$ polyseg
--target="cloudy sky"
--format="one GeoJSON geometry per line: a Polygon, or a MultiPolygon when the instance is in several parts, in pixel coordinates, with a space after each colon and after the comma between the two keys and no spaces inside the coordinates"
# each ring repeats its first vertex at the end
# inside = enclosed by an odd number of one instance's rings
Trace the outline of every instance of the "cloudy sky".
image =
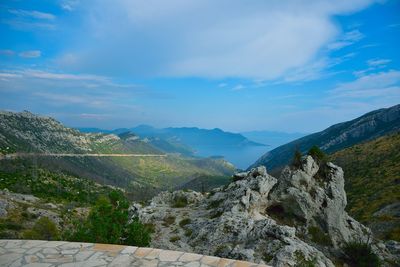
{"type": "Polygon", "coordinates": [[[15,111],[28,110],[35,113],[52,116],[69,126],[110,128],[131,127],[140,124],[148,124],[159,127],[174,126],[196,126],[206,128],[220,128],[232,131],[261,130],[274,130],[292,132],[311,132],[321,130],[335,123],[351,119],[372,110],[400,103],[400,1],[340,0],[333,1],[315,0],[294,1],[286,0],[232,0],[112,0],[9,0],[0,2],[0,109],[15,111]]]}

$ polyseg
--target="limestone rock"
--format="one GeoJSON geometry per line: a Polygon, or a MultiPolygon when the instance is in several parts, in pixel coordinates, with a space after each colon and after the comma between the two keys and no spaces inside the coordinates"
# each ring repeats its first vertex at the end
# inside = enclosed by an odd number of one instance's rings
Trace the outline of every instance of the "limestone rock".
{"type": "MultiPolygon", "coordinates": [[[[149,206],[133,205],[134,214],[144,222],[154,224],[156,232],[153,236],[152,246],[167,249],[183,250],[197,253],[270,264],[274,266],[295,266],[299,263],[322,267],[334,267],[333,263],[342,252],[343,243],[354,240],[368,240],[371,236],[370,230],[349,216],[345,210],[347,202],[342,168],[330,163],[317,164],[311,156],[304,158],[300,169],[285,168],[278,179],[269,175],[264,167],[255,168],[250,171],[235,174],[231,184],[215,189],[205,196],[196,192],[164,192],[154,198],[149,206]],[[188,207],[174,207],[173,203],[180,198],[187,199],[188,207]],[[185,224],[178,223],[185,219],[185,224]]],[[[383,258],[391,254],[383,243],[379,246],[375,242],[372,247],[383,258]]]]}

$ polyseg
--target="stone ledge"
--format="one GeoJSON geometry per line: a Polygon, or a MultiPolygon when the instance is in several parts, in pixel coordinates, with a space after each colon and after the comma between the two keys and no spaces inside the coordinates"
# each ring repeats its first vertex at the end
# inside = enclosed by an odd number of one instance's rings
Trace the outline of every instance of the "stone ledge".
{"type": "Polygon", "coordinates": [[[81,266],[89,267],[102,266],[141,266],[145,267],[170,266],[203,267],[269,267],[265,265],[242,261],[184,252],[167,250],[119,245],[86,243],[75,242],[53,241],[25,240],[0,240],[0,266],[28,266],[47,267],[60,266],[64,267],[81,266]]]}

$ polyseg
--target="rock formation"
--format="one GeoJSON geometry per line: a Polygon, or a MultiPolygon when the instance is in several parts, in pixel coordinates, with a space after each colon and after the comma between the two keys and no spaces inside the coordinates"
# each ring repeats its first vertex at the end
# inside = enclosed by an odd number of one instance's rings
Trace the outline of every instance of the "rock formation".
{"type": "Polygon", "coordinates": [[[152,246],[167,249],[190,251],[198,253],[270,264],[274,266],[332,266],[343,257],[342,247],[346,242],[353,241],[372,242],[372,249],[383,259],[395,260],[382,242],[373,240],[371,231],[348,215],[345,209],[347,202],[344,187],[344,176],[341,168],[331,163],[318,163],[308,155],[299,168],[285,167],[279,179],[270,176],[264,167],[258,167],[246,172],[234,174],[231,184],[218,188],[205,195],[192,191],[164,192],[154,198],[148,206],[136,204],[131,207],[132,216],[138,216],[142,222],[155,225],[152,246]]]}

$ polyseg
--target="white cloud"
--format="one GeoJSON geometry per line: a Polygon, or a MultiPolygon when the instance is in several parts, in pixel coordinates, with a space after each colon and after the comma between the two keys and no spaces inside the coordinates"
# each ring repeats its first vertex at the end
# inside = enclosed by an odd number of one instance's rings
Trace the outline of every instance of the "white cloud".
{"type": "Polygon", "coordinates": [[[37,58],[41,56],[41,51],[37,50],[28,50],[30,51],[25,51],[21,52],[18,54],[20,57],[27,58],[37,58]]]}
{"type": "Polygon", "coordinates": [[[351,82],[343,83],[334,88],[331,92],[333,98],[359,98],[380,97],[389,98],[391,97],[396,98],[400,98],[400,71],[394,70],[390,70],[390,71],[375,73],[362,76],[351,82]]]}
{"type": "Polygon", "coordinates": [[[391,60],[389,59],[371,59],[367,61],[367,64],[372,67],[382,66],[386,66],[385,65],[391,62],[391,60]]]}
{"type": "Polygon", "coordinates": [[[235,86],[232,88],[232,91],[239,91],[245,89],[245,86],[241,84],[239,84],[235,86]]]}
{"type": "Polygon", "coordinates": [[[340,39],[328,45],[328,48],[332,50],[337,50],[347,46],[349,46],[359,41],[364,38],[364,35],[358,30],[353,30],[343,34],[340,39]]]}
{"type": "Polygon", "coordinates": [[[79,4],[79,1],[77,0],[65,0],[61,2],[61,8],[68,11],[72,11],[76,9],[76,8],[79,4]]]}
{"type": "Polygon", "coordinates": [[[50,13],[47,13],[34,10],[28,10],[14,9],[10,9],[9,12],[10,13],[20,17],[26,17],[35,19],[50,20],[55,20],[56,18],[56,16],[50,13]]]}
{"type": "MultiPolygon", "coordinates": [[[[345,1],[269,1],[257,0],[250,3],[243,1],[180,0],[162,1],[116,0],[111,3],[100,1],[87,3],[82,2],[80,6],[86,22],[76,35],[79,49],[72,49],[65,54],[75,55],[72,61],[60,56],[60,65],[71,70],[98,73],[109,75],[160,76],[178,77],[187,76],[218,78],[229,77],[238,77],[268,79],[280,78],[285,72],[301,67],[314,61],[320,50],[334,41],[340,31],[332,16],[347,14],[363,9],[374,1],[367,0],[345,1]]],[[[336,48],[357,41],[363,37],[357,29],[345,34],[340,40],[342,44],[335,44],[336,48]]]]}

